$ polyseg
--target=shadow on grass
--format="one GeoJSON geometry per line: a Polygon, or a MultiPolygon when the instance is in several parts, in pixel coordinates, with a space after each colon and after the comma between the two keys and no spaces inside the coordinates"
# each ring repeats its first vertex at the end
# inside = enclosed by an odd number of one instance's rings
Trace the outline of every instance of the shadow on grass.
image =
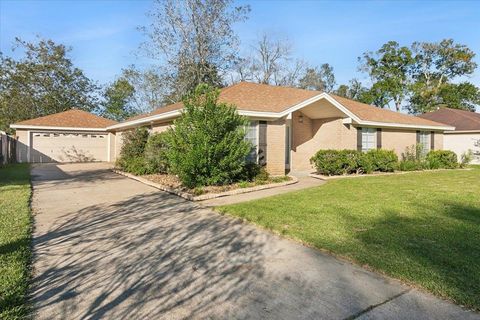
{"type": "MultiPolygon", "coordinates": [[[[416,217],[406,216],[394,211],[385,211],[381,218],[369,218],[361,224],[369,226],[355,233],[355,238],[359,243],[360,252],[350,254],[362,263],[366,263],[393,276],[418,284],[438,295],[454,300],[458,303],[480,311],[480,209],[474,206],[466,205],[456,202],[447,201],[437,203],[432,208],[418,203],[418,212],[429,212],[429,214],[416,217]]],[[[360,217],[353,215],[347,215],[348,220],[352,221],[360,217]]]]}

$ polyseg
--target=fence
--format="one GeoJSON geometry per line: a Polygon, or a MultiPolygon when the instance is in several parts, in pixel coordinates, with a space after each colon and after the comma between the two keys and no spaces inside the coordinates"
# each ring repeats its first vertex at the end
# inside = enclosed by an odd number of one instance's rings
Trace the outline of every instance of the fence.
{"type": "Polygon", "coordinates": [[[12,163],[16,162],[16,140],[12,137],[7,135],[2,132],[0,132],[0,165],[3,164],[12,163]]]}

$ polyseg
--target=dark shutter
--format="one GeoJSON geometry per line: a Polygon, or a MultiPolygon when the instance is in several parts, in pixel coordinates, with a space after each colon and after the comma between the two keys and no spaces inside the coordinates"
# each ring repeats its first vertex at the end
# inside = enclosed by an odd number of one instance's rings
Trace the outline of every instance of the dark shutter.
{"type": "Polygon", "coordinates": [[[259,129],[258,156],[258,163],[263,166],[266,165],[267,161],[267,122],[265,121],[259,121],[259,129]]]}
{"type": "Polygon", "coordinates": [[[381,149],[382,147],[382,130],[381,128],[377,128],[377,134],[376,138],[377,142],[377,149],[381,149]]]}
{"type": "Polygon", "coordinates": [[[435,137],[435,133],[433,130],[431,133],[431,150],[434,150],[435,148],[435,142],[434,144],[435,137]]]}
{"type": "Polygon", "coordinates": [[[357,129],[357,149],[358,151],[362,151],[362,128],[360,127],[355,128],[357,129]]]}
{"type": "Polygon", "coordinates": [[[419,144],[420,142],[420,131],[416,131],[416,143],[419,144]]]}

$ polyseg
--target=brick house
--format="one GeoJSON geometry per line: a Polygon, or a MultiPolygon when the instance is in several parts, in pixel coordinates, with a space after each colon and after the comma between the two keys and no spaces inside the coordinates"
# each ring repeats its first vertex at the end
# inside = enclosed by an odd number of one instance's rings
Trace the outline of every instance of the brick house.
{"type": "MultiPolygon", "coordinates": [[[[434,121],[379,108],[322,92],[244,82],[221,89],[219,100],[236,106],[239,114],[246,116],[251,120],[247,132],[247,137],[256,147],[257,161],[265,165],[270,174],[283,174],[287,171],[308,171],[312,169],[309,160],[318,149],[356,149],[364,151],[374,148],[392,149],[400,156],[406,147],[420,143],[427,149],[442,149],[444,132],[455,128],[434,121]]],[[[181,115],[182,103],[176,103],[104,128],[107,140],[107,161],[114,161],[119,154],[122,144],[122,133],[135,127],[146,126],[153,132],[160,132],[165,130],[172,124],[173,120],[181,115]]],[[[35,129],[11,125],[18,130],[29,130],[30,134],[35,129]]]]}

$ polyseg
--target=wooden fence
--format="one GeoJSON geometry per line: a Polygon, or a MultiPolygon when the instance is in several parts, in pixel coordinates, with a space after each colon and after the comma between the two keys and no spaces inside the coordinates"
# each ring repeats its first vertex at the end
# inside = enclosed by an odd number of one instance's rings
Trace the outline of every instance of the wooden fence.
{"type": "Polygon", "coordinates": [[[12,163],[16,162],[16,140],[12,137],[2,132],[0,132],[0,165],[3,164],[12,163]]]}

